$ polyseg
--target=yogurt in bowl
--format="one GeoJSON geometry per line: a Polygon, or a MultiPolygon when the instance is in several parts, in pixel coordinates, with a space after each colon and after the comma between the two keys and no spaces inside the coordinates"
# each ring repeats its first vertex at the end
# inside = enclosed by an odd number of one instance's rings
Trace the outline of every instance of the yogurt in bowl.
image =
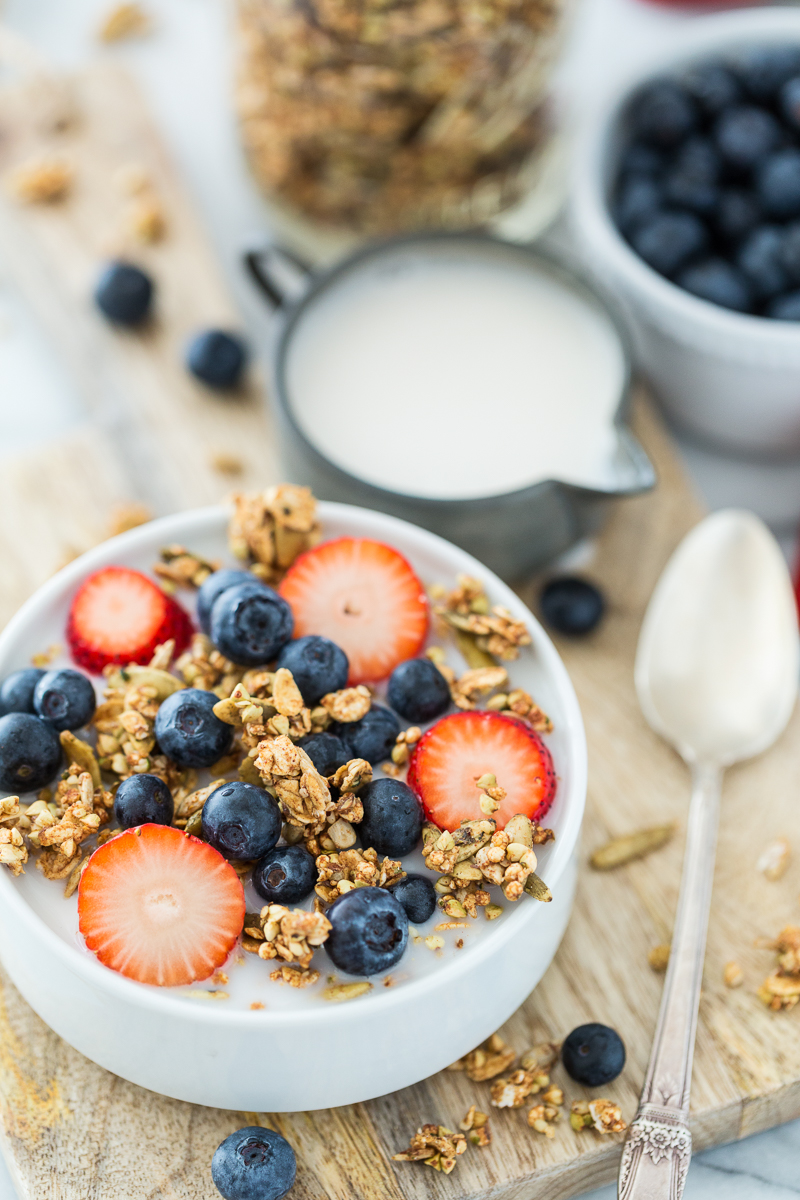
{"type": "MultiPolygon", "coordinates": [[[[326,998],[326,989],[353,981],[326,958],[324,948],[314,952],[321,978],[306,989],[288,988],[269,978],[274,963],[236,949],[223,970],[228,980],[162,988],[139,983],[101,965],[79,937],[75,896],[65,900],[62,883],[46,879],[30,863],[24,875],[0,875],[0,954],[15,984],[43,1019],[72,1045],[106,1068],[138,1084],[186,1101],[253,1111],[292,1111],[357,1102],[413,1083],[462,1056],[503,1023],[536,984],[554,955],[570,913],[575,879],[575,849],[585,800],[585,743],[578,705],[564,668],[546,634],[514,594],[469,556],[433,535],[392,518],[336,504],[319,505],[323,539],[368,538],[391,545],[407,559],[424,585],[452,585],[462,573],[482,580],[492,604],[502,605],[527,628],[532,642],[508,668],[513,685],[530,693],[553,720],[553,732],[545,736],[558,775],[555,796],[546,818],[556,840],[537,849],[537,871],[552,893],[553,903],[539,903],[527,896],[507,905],[495,921],[479,916],[437,933],[435,927],[448,921],[442,910],[411,932],[408,948],[387,982],[383,974],[370,978],[371,988],[342,1004],[326,998]]],[[[0,638],[0,678],[25,665],[46,645],[63,641],[68,610],[78,587],[89,574],[112,563],[149,573],[163,546],[179,542],[204,558],[232,563],[225,546],[229,512],[217,507],[156,521],[103,544],[60,572],[25,605],[0,638]]],[[[404,870],[426,870],[420,850],[403,857],[404,870]]],[[[246,882],[246,907],[251,912],[263,904],[246,882]]],[[[445,653],[459,676],[465,665],[449,645],[445,653]]]]}

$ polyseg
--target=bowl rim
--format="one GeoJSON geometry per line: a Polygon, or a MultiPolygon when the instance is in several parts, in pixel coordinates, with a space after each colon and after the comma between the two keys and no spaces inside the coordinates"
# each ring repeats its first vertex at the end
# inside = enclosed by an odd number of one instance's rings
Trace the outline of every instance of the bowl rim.
{"type": "MultiPolygon", "coordinates": [[[[469,554],[439,536],[403,520],[356,506],[320,501],[320,519],[353,519],[354,513],[365,531],[358,535],[390,541],[394,529],[432,553],[454,553],[462,560],[464,572],[484,578],[498,601],[524,619],[545,672],[554,680],[562,709],[568,749],[570,787],[564,798],[565,828],[555,843],[545,872],[550,887],[556,886],[573,854],[580,832],[586,798],[587,752],[583,721],[574,688],[558,652],[538,620],[506,584],[469,554]]],[[[87,985],[131,1005],[212,1028],[240,1027],[252,1030],[265,1024],[275,1029],[311,1026],[322,1019],[326,1027],[345,1024],[358,1017],[359,1005],[328,1005],[295,1011],[275,1010],[225,1010],[223,1006],[189,1006],[184,995],[136,982],[102,965],[94,955],[64,941],[24,899],[8,872],[0,871],[0,901],[8,907],[11,917],[28,928],[31,953],[41,953],[43,945],[87,985]]],[[[231,510],[221,504],[163,517],[103,542],[58,571],[25,602],[0,634],[0,663],[20,633],[36,620],[37,614],[81,582],[87,573],[120,560],[130,551],[190,538],[218,527],[223,536],[231,510]]],[[[515,910],[496,930],[465,955],[401,988],[381,992],[381,1003],[386,1013],[403,1003],[412,988],[416,998],[445,984],[451,986],[480,967],[484,959],[517,936],[522,927],[534,919],[540,905],[529,902],[515,910]]]]}
{"type": "Polygon", "coordinates": [[[633,93],[649,79],[675,72],[701,55],[733,49],[746,38],[776,41],[793,34],[800,45],[800,9],[769,7],[706,15],[681,28],[647,56],[614,87],[584,127],[578,139],[572,173],[572,199],[569,206],[573,222],[598,253],[617,270],[638,293],[647,293],[652,301],[689,326],[702,323],[734,341],[746,337],[751,345],[758,340],[766,350],[800,347],[800,331],[796,322],[787,322],[729,310],[688,293],[649,266],[624,239],[612,219],[606,193],[608,153],[625,108],[633,93]]]}

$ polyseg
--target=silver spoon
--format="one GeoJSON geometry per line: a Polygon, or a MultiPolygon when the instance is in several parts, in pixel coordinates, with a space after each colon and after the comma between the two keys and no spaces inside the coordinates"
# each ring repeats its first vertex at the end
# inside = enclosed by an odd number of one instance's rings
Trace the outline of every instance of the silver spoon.
{"type": "Polygon", "coordinates": [[[797,613],[787,568],[779,547],[765,525],[751,513],[726,509],[703,520],[681,543],[661,576],[646,612],[637,650],[635,682],[642,711],[653,729],[672,744],[692,770],[692,788],[682,880],[667,971],[653,1046],[638,1110],[624,1143],[618,1183],[619,1200],[680,1200],[691,1156],[691,1136],[688,1124],[692,1063],[713,875],[722,774],[726,767],[768,749],[785,728],[796,702],[800,661],[797,613]]]}

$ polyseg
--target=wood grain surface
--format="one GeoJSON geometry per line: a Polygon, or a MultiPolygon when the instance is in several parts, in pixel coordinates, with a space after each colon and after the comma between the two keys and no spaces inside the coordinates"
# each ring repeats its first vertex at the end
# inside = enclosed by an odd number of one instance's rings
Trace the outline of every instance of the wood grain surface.
{"type": "MultiPolygon", "coordinates": [[[[131,83],[106,68],[83,76],[75,84],[80,120],[64,145],[76,164],[76,193],[60,205],[25,210],[5,198],[0,205],[0,257],[55,343],[86,405],[86,421],[72,435],[0,470],[0,622],[70,553],[102,538],[113,502],[140,498],[160,513],[218,499],[229,486],[208,464],[219,449],[244,457],[244,486],[275,480],[278,471],[257,381],[233,404],[216,401],[185,377],[179,351],[187,331],[210,320],[236,323],[204,238],[131,83]],[[156,179],[171,228],[163,244],[141,252],[159,281],[159,318],[144,335],[114,334],[94,315],[86,299],[96,266],[114,233],[120,201],[112,180],[119,165],[142,162],[156,179]]],[[[215,1145],[245,1121],[267,1123],[290,1138],[300,1163],[294,1200],[560,1200],[614,1178],[620,1141],[560,1125],[552,1141],[527,1128],[523,1110],[494,1112],[492,1147],[467,1151],[451,1176],[389,1159],[421,1122],[457,1123],[471,1103],[488,1106],[488,1086],[449,1072],[362,1106],[285,1116],[230,1113],[183,1104],[146,1092],[100,1069],[55,1037],[4,979],[0,991],[0,1143],[23,1200],[214,1200],[209,1164],[215,1145]]],[[[634,649],[644,607],[665,560],[702,511],[653,412],[641,397],[635,411],[636,430],[656,463],[660,479],[656,492],[615,508],[586,571],[607,591],[610,612],[589,640],[559,644],[581,701],[590,746],[589,798],[575,911],[560,951],[543,981],[501,1032],[521,1052],[537,1040],[559,1039],[581,1021],[600,1020],[616,1027],[626,1042],[629,1063],[619,1081],[603,1091],[632,1116],[646,1064],[662,983],[646,963],[649,948],[669,939],[681,867],[682,836],[645,860],[602,875],[588,869],[586,855],[610,836],[673,819],[684,827],[688,798],[688,774],[675,755],[650,732],[639,713],[632,682],[634,649]]],[[[796,713],[786,734],[766,756],[730,771],[726,783],[693,1086],[692,1119],[697,1149],[744,1136],[800,1114],[800,1011],[773,1014],[754,995],[774,956],[753,943],[800,919],[798,862],[776,883],[755,870],[757,853],[776,836],[797,840],[797,798],[800,782],[800,718],[796,713]],[[746,983],[736,992],[723,987],[723,966],[731,958],[742,964],[746,983]]],[[[26,125],[26,105],[0,107],[0,174],[34,150],[39,133],[26,125]]],[[[588,1095],[555,1069],[568,1101],[588,1095]]]]}

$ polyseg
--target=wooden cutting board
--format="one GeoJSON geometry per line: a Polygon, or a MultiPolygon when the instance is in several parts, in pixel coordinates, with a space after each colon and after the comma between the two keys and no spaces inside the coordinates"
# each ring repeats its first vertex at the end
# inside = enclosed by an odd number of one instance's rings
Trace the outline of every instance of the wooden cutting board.
{"type": "MultiPolygon", "coordinates": [[[[64,557],[102,537],[114,501],[144,499],[159,513],[215,500],[230,486],[209,464],[221,450],[243,458],[242,487],[275,480],[278,470],[257,379],[237,402],[215,400],[188,380],[180,364],[180,347],[188,331],[210,321],[237,324],[200,226],[129,79],[106,67],[74,80],[78,122],[59,144],[76,165],[73,197],[55,206],[25,208],[5,198],[0,204],[0,263],[26,295],[86,404],[84,423],[74,433],[0,469],[0,620],[4,620],[64,557]],[[91,278],[117,227],[122,202],[113,181],[119,167],[135,161],[148,169],[164,205],[170,230],[162,243],[137,252],[159,281],[159,319],[145,335],[114,334],[95,316],[87,299],[91,278]]],[[[492,1147],[469,1150],[446,1178],[424,1166],[389,1161],[423,1121],[456,1125],[472,1102],[486,1109],[489,1087],[449,1072],[362,1106],[286,1116],[215,1111],[165,1099],[112,1076],[59,1041],[4,978],[0,990],[0,1145],[24,1200],[142,1200],[214,1200],[209,1161],[220,1140],[246,1121],[267,1123],[287,1135],[299,1157],[295,1200],[518,1200],[559,1200],[614,1178],[620,1141],[574,1131],[562,1120],[552,1141],[530,1131],[521,1112],[494,1112],[492,1147]]],[[[682,836],[644,861],[601,875],[587,868],[586,854],[610,836],[673,819],[684,826],[689,786],[684,766],[643,724],[631,684],[634,650],[643,609],[665,560],[702,511],[652,410],[640,397],[634,423],[660,474],[656,492],[616,507],[587,569],[608,594],[609,613],[595,637],[559,646],[577,689],[587,727],[590,761],[589,799],[575,912],[561,948],[541,985],[501,1032],[521,1052],[536,1041],[561,1038],[578,1023],[598,1019],[620,1030],[629,1059],[621,1079],[604,1091],[632,1117],[645,1068],[662,982],[646,963],[650,947],[669,940],[681,866],[682,836]]],[[[800,1114],[800,1011],[772,1014],[754,996],[774,957],[753,943],[800,919],[800,860],[776,883],[756,871],[755,858],[771,839],[786,835],[800,852],[800,718],[768,754],[727,777],[693,1085],[693,1130],[698,1149],[756,1132],[800,1114]],[[731,992],[721,982],[724,964],[733,958],[745,971],[745,986],[731,992]]],[[[40,145],[42,136],[18,95],[0,103],[0,176],[40,145]]],[[[556,1069],[569,1101],[585,1095],[556,1069]]]]}

